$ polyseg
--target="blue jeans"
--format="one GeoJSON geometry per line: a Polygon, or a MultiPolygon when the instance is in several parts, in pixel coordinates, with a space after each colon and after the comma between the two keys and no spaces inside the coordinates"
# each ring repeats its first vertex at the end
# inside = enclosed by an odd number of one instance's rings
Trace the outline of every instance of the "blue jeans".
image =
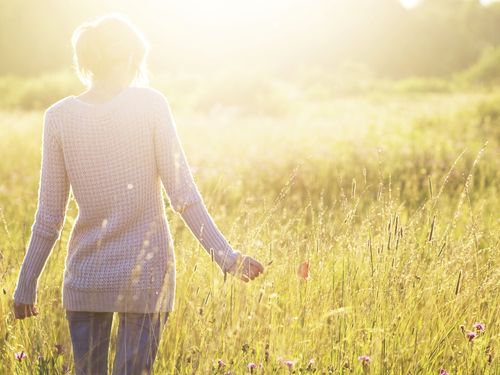
{"type": "MultiPolygon", "coordinates": [[[[162,332],[170,313],[151,313],[147,314],[133,313],[120,313],[115,356],[112,375],[136,375],[151,374],[162,332]]],[[[66,318],[68,322],[71,336],[75,369],[75,375],[106,375],[108,371],[108,352],[112,322],[114,312],[91,312],[66,310],[66,318]]]]}

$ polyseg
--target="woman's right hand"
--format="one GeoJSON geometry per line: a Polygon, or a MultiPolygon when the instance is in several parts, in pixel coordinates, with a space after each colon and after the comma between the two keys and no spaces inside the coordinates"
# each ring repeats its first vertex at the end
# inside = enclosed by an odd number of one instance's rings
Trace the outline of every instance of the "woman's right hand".
{"type": "Polygon", "coordinates": [[[228,271],[235,276],[246,282],[254,279],[260,274],[264,271],[264,267],[260,262],[253,258],[249,256],[241,254],[239,258],[228,271]]]}
{"type": "Polygon", "coordinates": [[[38,315],[38,310],[36,306],[28,304],[19,304],[14,302],[13,304],[14,316],[15,314],[15,319],[23,319],[29,317],[38,315]]]}

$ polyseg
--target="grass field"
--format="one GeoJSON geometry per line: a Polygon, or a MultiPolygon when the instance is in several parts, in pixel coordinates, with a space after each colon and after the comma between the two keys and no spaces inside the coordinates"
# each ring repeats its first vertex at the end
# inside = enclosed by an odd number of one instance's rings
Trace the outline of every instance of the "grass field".
{"type": "MultiPolygon", "coordinates": [[[[493,91],[431,94],[369,94],[344,98],[313,100],[292,99],[277,113],[252,114],[251,108],[219,107],[203,114],[173,109],[183,144],[197,182],[212,216],[233,247],[258,258],[266,268],[264,274],[248,285],[230,277],[225,282],[219,270],[174,212],[167,210],[175,243],[178,280],[175,309],[164,332],[154,371],[159,374],[257,373],[380,374],[439,374],[441,368],[452,374],[499,374],[500,202],[499,194],[500,126],[500,94],[493,91]],[[296,275],[300,263],[310,261],[311,278],[303,280],[296,275]],[[484,324],[484,331],[473,327],[476,322],[484,324]],[[467,336],[469,330],[478,334],[472,339],[467,336]],[[248,369],[249,363],[257,363],[257,369],[248,369]],[[226,364],[219,369],[218,358],[226,364]]],[[[15,322],[9,306],[36,209],[39,172],[42,111],[0,111],[0,280],[3,290],[0,300],[0,374],[61,374],[72,366],[69,333],[61,304],[61,287],[67,239],[78,208],[71,200],[61,240],[56,243],[38,285],[38,317],[15,322]],[[23,351],[28,355],[19,362],[14,353],[23,351]],[[62,344],[66,351],[59,355],[56,344],[62,344]]]]}

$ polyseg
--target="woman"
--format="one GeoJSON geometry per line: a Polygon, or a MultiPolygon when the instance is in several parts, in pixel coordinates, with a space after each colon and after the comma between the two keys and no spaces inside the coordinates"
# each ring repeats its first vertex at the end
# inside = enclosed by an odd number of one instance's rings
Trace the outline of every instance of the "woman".
{"type": "Polygon", "coordinates": [[[139,374],[151,372],[162,330],[174,306],[175,284],[175,256],[161,192],[162,184],[174,210],[179,213],[192,232],[224,273],[228,272],[244,281],[252,280],[264,271],[262,264],[232,248],[218,229],[208,212],[190,171],[167,99],[158,90],[133,85],[145,78],[145,63],[148,47],[140,32],[121,16],[107,16],[78,27],[72,38],[77,73],[88,89],[82,95],[65,97],[49,107],[44,114],[42,157],[38,205],[28,249],[21,268],[14,296],[14,310],[16,318],[21,319],[39,314],[36,306],[37,282],[54,243],[60,236],[71,186],[78,208],[78,216],[70,235],[65,266],[62,298],[71,335],[76,374],[106,374],[111,325],[114,312],[119,314],[117,348],[112,374],[139,374]]]}

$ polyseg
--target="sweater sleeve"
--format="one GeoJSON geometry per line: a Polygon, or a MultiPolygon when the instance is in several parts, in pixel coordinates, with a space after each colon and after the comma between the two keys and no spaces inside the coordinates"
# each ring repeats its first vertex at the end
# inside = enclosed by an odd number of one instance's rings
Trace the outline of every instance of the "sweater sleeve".
{"type": "Polygon", "coordinates": [[[236,261],[240,252],[233,249],[217,227],[207,210],[206,206],[202,200],[200,200],[188,206],[181,214],[182,218],[189,227],[191,231],[202,245],[206,251],[210,254],[224,273],[230,269],[236,261]]]}
{"type": "Polygon", "coordinates": [[[155,113],[154,128],[154,142],[157,167],[171,205],[175,211],[179,213],[193,234],[215,261],[224,274],[230,268],[237,259],[240,253],[232,248],[217,227],[208,211],[195,182],[177,132],[176,125],[168,102],[165,97],[161,96],[161,100],[155,113]]]}
{"type": "Polygon", "coordinates": [[[39,184],[37,209],[31,231],[31,238],[19,274],[16,289],[13,296],[15,303],[34,304],[36,301],[38,279],[55,242],[59,239],[63,224],[69,196],[70,184],[67,177],[61,145],[56,133],[55,125],[50,112],[45,111],[42,140],[41,170],[39,184]]]}

